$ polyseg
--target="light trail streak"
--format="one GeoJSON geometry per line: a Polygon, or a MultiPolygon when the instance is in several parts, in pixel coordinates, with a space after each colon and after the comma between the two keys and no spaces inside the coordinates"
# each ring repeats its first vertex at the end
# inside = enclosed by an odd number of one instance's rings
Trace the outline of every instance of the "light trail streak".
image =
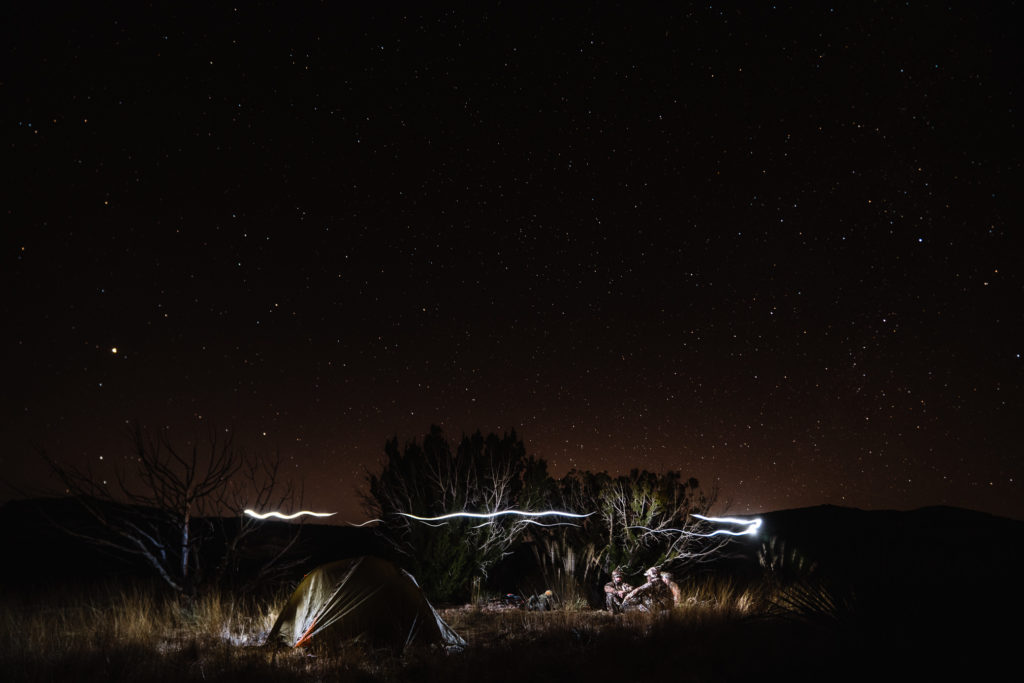
{"type": "Polygon", "coordinates": [[[730,531],[723,529],[716,531],[710,535],[724,534],[736,536],[749,535],[756,535],[762,524],[762,518],[744,519],[728,517],[708,517],[697,514],[692,514],[693,517],[711,522],[743,525],[747,525],[747,528],[741,531],[730,531]]]}
{"type": "Polygon", "coordinates": [[[709,522],[748,525],[745,529],[738,531],[733,531],[726,529],[718,529],[710,533],[699,533],[684,529],[669,528],[663,529],[654,529],[643,526],[631,526],[632,529],[641,529],[653,534],[662,534],[675,533],[689,536],[706,538],[721,535],[739,536],[750,535],[756,535],[762,523],[761,517],[750,520],[735,518],[726,518],[708,517],[697,514],[691,514],[691,516],[709,522]]]}
{"type": "Polygon", "coordinates": [[[264,520],[273,517],[285,520],[292,520],[302,516],[327,517],[337,514],[333,513],[316,512],[304,510],[288,515],[275,511],[264,513],[258,513],[250,509],[245,509],[243,513],[257,519],[264,520]]]}
{"type": "MultiPolygon", "coordinates": [[[[490,513],[457,512],[433,517],[424,517],[402,512],[396,513],[408,518],[427,523],[432,522],[445,522],[452,519],[459,518],[485,519],[492,520],[498,517],[509,515],[515,515],[530,518],[526,522],[537,524],[533,518],[556,516],[580,519],[592,516],[594,512],[582,514],[552,510],[537,512],[531,512],[515,510],[503,510],[490,513]]],[[[487,522],[474,528],[485,526],[492,522],[487,522]]]]}
{"type": "Polygon", "coordinates": [[[346,522],[349,526],[356,527],[363,527],[375,523],[383,523],[383,520],[379,519],[372,519],[361,523],[346,522]]]}
{"type": "MultiPolygon", "coordinates": [[[[524,523],[547,528],[554,527],[565,526],[580,527],[580,525],[567,522],[563,522],[546,524],[530,519],[524,521],[524,523]]],[[[490,520],[470,528],[477,529],[485,527],[493,523],[490,520]]],[[[433,527],[443,526],[447,522],[443,522],[440,524],[426,524],[433,527]]]]}

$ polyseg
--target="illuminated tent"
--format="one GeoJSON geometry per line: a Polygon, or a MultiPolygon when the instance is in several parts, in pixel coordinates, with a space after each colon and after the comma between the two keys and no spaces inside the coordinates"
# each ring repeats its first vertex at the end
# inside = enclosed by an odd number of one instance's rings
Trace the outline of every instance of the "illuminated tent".
{"type": "Polygon", "coordinates": [[[392,563],[379,558],[367,556],[322,565],[305,576],[283,608],[268,636],[267,643],[279,643],[289,647],[300,647],[315,643],[335,643],[358,638],[373,645],[405,646],[411,644],[438,644],[448,646],[462,646],[466,642],[446,624],[430,604],[412,576],[392,563]]]}

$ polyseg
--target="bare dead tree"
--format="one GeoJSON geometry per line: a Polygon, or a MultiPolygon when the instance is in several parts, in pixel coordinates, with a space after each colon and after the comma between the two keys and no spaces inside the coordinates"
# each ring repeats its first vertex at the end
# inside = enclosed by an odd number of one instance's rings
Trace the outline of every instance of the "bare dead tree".
{"type": "Polygon", "coordinates": [[[603,472],[595,473],[573,470],[559,480],[556,496],[557,505],[574,511],[593,514],[574,526],[531,531],[531,537],[537,544],[535,551],[543,569],[548,572],[560,569],[584,584],[618,565],[635,572],[656,564],[672,566],[676,570],[713,559],[733,537],[713,534],[715,527],[693,515],[707,515],[717,500],[717,490],[704,491],[696,479],[683,479],[678,472],[655,473],[635,470],[626,475],[613,477],[603,472]]]}
{"type": "MultiPolygon", "coordinates": [[[[462,448],[478,454],[474,475],[479,510],[489,514],[516,508],[527,511],[536,511],[543,502],[535,489],[524,485],[524,474],[528,482],[530,478],[528,470],[538,465],[536,460],[527,458],[521,442],[511,443],[506,439],[504,443],[493,436],[483,441],[478,433],[465,439],[462,448]]],[[[523,534],[527,529],[536,524],[535,520],[515,515],[492,519],[490,523],[478,526],[473,538],[486,562],[479,568],[485,577],[491,565],[507,555],[510,548],[523,534]]]]}
{"type": "Polygon", "coordinates": [[[734,539],[730,536],[714,534],[715,528],[708,522],[693,515],[707,516],[717,500],[717,487],[705,492],[695,478],[683,479],[678,472],[656,473],[633,470],[627,475],[618,477],[608,483],[599,494],[598,509],[614,546],[608,549],[609,555],[619,555],[615,562],[636,569],[643,568],[636,563],[672,565],[679,568],[707,561],[717,556],[723,547],[734,539]]]}
{"type": "MultiPolygon", "coordinates": [[[[215,584],[236,566],[240,551],[257,527],[253,520],[242,517],[229,527],[222,515],[239,515],[248,500],[256,507],[273,502],[283,505],[295,498],[293,485],[280,482],[279,456],[263,461],[236,450],[231,432],[219,433],[210,427],[204,442],[189,442],[182,451],[172,441],[167,430],[147,431],[137,421],[129,429],[133,465],[118,469],[112,485],[89,472],[66,466],[52,459],[45,458],[67,493],[75,497],[95,524],[94,532],[68,531],[91,543],[140,558],[174,591],[185,596],[194,596],[201,586],[215,584]],[[201,555],[208,548],[215,548],[219,558],[208,563],[201,555]],[[220,543],[210,543],[219,531],[223,536],[220,543]]],[[[296,541],[293,537],[267,564],[279,560],[296,541]]]]}
{"type": "MultiPolygon", "coordinates": [[[[279,451],[272,456],[264,458],[243,457],[239,475],[231,486],[219,489],[216,507],[233,511],[301,508],[303,495],[292,480],[285,481],[281,475],[281,459],[279,451]]],[[[214,583],[224,584],[227,578],[238,572],[240,562],[257,533],[266,526],[266,522],[244,515],[237,518],[237,524],[226,525],[223,518],[216,518],[220,523],[223,551],[217,567],[214,583]]],[[[270,582],[290,575],[293,569],[303,563],[307,558],[298,556],[287,559],[299,540],[302,521],[280,542],[276,542],[268,548],[261,548],[259,566],[249,573],[251,579],[242,587],[249,588],[260,582],[270,582]]]]}

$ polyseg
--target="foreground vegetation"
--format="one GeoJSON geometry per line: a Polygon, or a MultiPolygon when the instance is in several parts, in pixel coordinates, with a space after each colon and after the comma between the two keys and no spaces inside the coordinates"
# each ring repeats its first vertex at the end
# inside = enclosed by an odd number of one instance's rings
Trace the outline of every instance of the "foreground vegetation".
{"type": "Polygon", "coordinates": [[[726,580],[687,587],[687,603],[660,615],[637,613],[616,616],[593,609],[569,608],[550,612],[490,611],[471,606],[443,610],[443,616],[468,642],[462,652],[369,650],[356,643],[294,651],[268,649],[261,645],[275,618],[281,600],[258,601],[213,594],[186,605],[147,586],[103,586],[33,595],[10,593],[3,597],[0,636],[0,668],[6,681],[386,681],[572,680],[577,679],[628,681],[671,676],[672,681],[737,680],[783,675],[789,678],[852,679],[855,674],[895,675],[901,666],[918,673],[929,667],[923,646],[907,654],[913,639],[893,637],[891,628],[876,638],[871,632],[882,620],[866,624],[844,601],[823,588],[806,585],[740,587],[726,580]],[[895,666],[889,655],[905,654],[895,666]]]}
{"type": "Polygon", "coordinates": [[[568,609],[542,613],[511,610],[493,612],[469,606],[444,610],[444,617],[469,643],[461,654],[430,650],[399,652],[365,649],[357,643],[302,651],[274,651],[261,646],[276,616],[273,601],[241,600],[213,594],[183,607],[176,599],[144,585],[54,591],[43,595],[8,594],[3,599],[0,635],[0,665],[7,681],[52,680],[100,681],[177,680],[478,680],[484,678],[510,679],[519,674],[535,677],[538,670],[559,671],[568,666],[580,666],[603,648],[629,649],[645,641],[655,649],[678,637],[695,649],[701,641],[710,646],[716,634],[737,630],[756,608],[752,594],[722,585],[695,591],[689,604],[661,617],[639,614],[617,616],[591,609],[568,609]]]}

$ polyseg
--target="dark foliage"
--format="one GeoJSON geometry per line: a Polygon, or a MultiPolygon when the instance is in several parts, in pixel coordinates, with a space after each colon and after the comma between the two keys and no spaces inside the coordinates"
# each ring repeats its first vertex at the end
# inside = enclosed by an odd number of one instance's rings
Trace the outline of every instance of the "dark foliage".
{"type": "Polygon", "coordinates": [[[541,500],[538,483],[547,481],[546,464],[526,454],[524,445],[514,432],[503,436],[475,434],[463,437],[454,451],[439,428],[434,426],[421,442],[411,441],[400,447],[396,437],[384,447],[387,459],[379,475],[369,474],[365,505],[370,514],[382,520],[381,531],[388,538],[403,564],[417,577],[431,598],[441,601],[464,600],[468,598],[473,576],[483,576],[504,555],[529,523],[522,518],[510,516],[496,518],[487,523],[479,519],[452,519],[440,524],[424,523],[405,516],[434,517],[454,512],[491,513],[511,509],[530,509],[541,500]]]}

